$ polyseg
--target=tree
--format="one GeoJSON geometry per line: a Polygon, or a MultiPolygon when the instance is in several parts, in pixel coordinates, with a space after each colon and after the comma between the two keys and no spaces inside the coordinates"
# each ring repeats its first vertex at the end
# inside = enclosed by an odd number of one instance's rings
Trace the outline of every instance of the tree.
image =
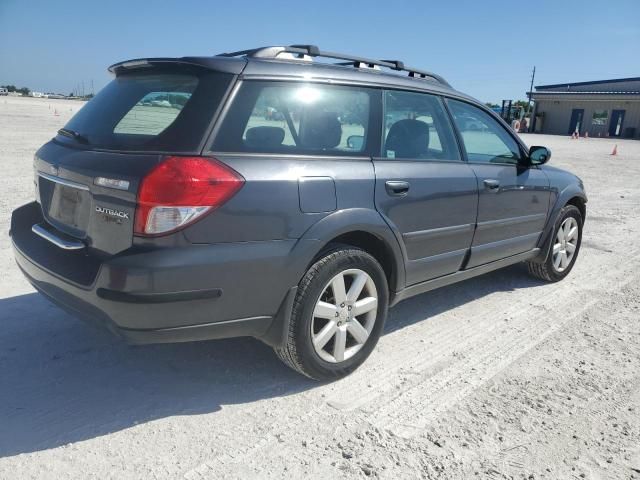
{"type": "Polygon", "coordinates": [[[498,108],[499,106],[500,105],[490,102],[486,102],[485,105],[486,106],[491,109],[498,108]]]}
{"type": "Polygon", "coordinates": [[[26,87],[18,88],[14,85],[2,85],[4,86],[0,86],[6,88],[8,92],[16,92],[26,96],[30,93],[30,89],[26,87]]]}

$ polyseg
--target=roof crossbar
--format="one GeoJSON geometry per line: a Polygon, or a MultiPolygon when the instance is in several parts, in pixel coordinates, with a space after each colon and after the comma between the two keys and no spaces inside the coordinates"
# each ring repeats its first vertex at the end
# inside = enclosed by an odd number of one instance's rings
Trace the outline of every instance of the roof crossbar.
{"type": "Polygon", "coordinates": [[[372,68],[376,66],[388,68],[392,70],[408,72],[408,77],[426,79],[431,79],[450,88],[450,84],[441,76],[432,72],[420,70],[406,66],[401,60],[378,60],[362,57],[320,50],[316,45],[301,45],[297,44],[288,46],[271,46],[220,54],[219,56],[229,57],[244,56],[252,58],[269,58],[273,59],[284,52],[292,55],[296,58],[304,59],[306,57],[319,57],[342,60],[338,65],[351,65],[357,68],[372,68]]]}

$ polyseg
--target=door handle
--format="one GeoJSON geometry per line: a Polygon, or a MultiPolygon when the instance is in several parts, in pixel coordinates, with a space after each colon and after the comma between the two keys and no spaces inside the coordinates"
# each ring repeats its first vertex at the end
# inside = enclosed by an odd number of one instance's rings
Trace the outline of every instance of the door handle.
{"type": "Polygon", "coordinates": [[[485,188],[491,191],[498,191],[500,186],[500,182],[498,180],[492,179],[485,179],[484,182],[485,188]]]}
{"type": "Polygon", "coordinates": [[[386,181],[385,186],[387,193],[392,196],[403,196],[407,194],[410,188],[409,182],[405,181],[386,181]]]}

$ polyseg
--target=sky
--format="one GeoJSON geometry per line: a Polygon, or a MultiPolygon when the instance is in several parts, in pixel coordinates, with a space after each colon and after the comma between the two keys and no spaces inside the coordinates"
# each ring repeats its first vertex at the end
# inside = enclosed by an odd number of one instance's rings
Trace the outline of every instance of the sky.
{"type": "Polygon", "coordinates": [[[456,88],[481,100],[499,103],[503,99],[524,99],[531,79],[531,69],[536,66],[535,85],[640,76],[640,0],[507,1],[489,0],[463,1],[396,0],[388,1],[327,0],[317,1],[237,0],[182,0],[173,2],[147,0],[67,0],[48,1],[0,0],[0,85],[12,84],[38,91],[68,93],[84,84],[85,93],[102,88],[111,78],[106,69],[115,62],[139,57],[206,55],[267,45],[316,44],[322,49],[375,58],[399,59],[412,66],[441,74],[456,88]]]}

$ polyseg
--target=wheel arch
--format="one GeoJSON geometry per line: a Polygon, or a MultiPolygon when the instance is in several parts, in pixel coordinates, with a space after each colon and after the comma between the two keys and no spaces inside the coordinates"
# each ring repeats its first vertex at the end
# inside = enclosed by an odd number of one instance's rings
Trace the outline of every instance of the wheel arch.
{"type": "Polygon", "coordinates": [[[360,248],[371,254],[381,265],[388,279],[390,299],[405,286],[405,267],[404,256],[396,234],[376,211],[362,208],[337,211],[324,217],[310,227],[296,243],[290,254],[292,260],[291,269],[291,285],[266,335],[260,339],[271,346],[282,345],[285,340],[284,334],[288,331],[291,311],[298,284],[309,268],[334,245],[339,244],[348,245],[360,248]]]}
{"type": "Polygon", "coordinates": [[[299,241],[301,245],[311,243],[313,247],[298,275],[300,279],[312,264],[334,245],[339,244],[354,246],[370,253],[381,265],[387,277],[391,294],[404,288],[405,276],[405,267],[404,256],[397,237],[378,212],[368,209],[352,209],[339,211],[325,217],[310,228],[299,241]]]}
{"type": "Polygon", "coordinates": [[[374,257],[382,267],[385,273],[390,289],[390,294],[397,290],[398,272],[398,268],[395,261],[393,251],[384,240],[370,232],[363,230],[354,230],[339,235],[326,242],[309,264],[308,268],[334,247],[339,245],[356,247],[365,251],[374,257]]]}
{"type": "Polygon", "coordinates": [[[532,261],[539,263],[544,263],[548,256],[551,247],[553,231],[559,215],[563,208],[568,205],[572,205],[579,209],[581,213],[583,224],[586,218],[586,208],[587,198],[583,190],[577,184],[571,184],[558,193],[555,202],[551,207],[547,222],[541,236],[538,244],[542,252],[532,261]]]}
{"type": "Polygon", "coordinates": [[[576,206],[580,211],[583,223],[585,223],[584,222],[586,218],[586,199],[581,196],[575,195],[569,199],[566,203],[565,206],[569,204],[576,206]]]}

